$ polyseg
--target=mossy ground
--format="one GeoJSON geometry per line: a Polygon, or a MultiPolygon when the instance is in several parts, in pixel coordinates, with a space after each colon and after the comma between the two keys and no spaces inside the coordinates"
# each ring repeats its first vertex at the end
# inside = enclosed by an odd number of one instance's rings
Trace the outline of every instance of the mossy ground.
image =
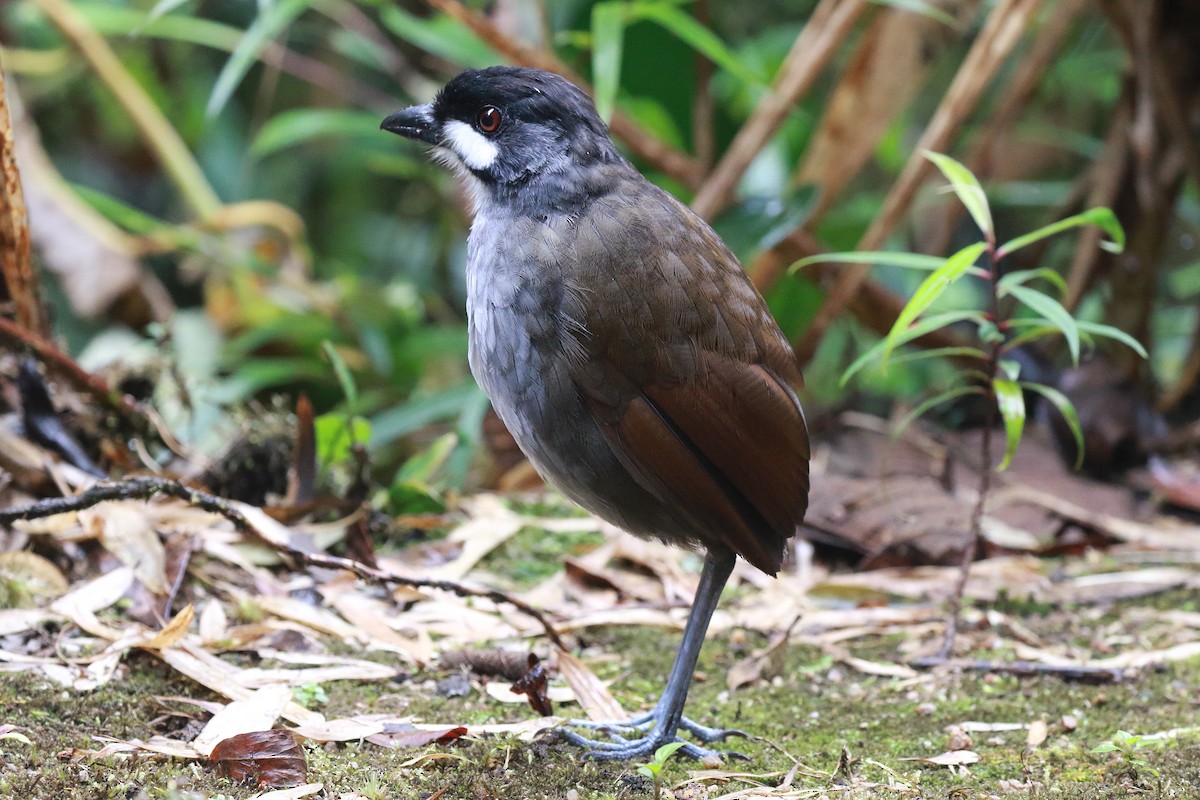
{"type": "MultiPolygon", "coordinates": [[[[1200,663],[1186,662],[1148,671],[1130,682],[1100,686],[1069,683],[1055,677],[1022,678],[968,674],[939,675],[913,684],[862,675],[833,664],[816,647],[792,647],[780,676],[729,694],[723,690],[726,669],[762,641],[717,636],[706,644],[688,713],[700,723],[741,727],[756,737],[731,744],[752,760],[726,766],[763,776],[763,785],[776,785],[797,758],[814,771],[835,773],[844,747],[856,761],[835,777],[795,777],[796,796],[958,798],[1005,796],[1048,798],[1200,798],[1200,739],[1185,737],[1129,755],[1090,752],[1121,729],[1143,734],[1196,724],[1200,663]],[[1025,732],[975,733],[973,747],[983,758],[965,775],[903,758],[935,756],[947,749],[947,726],[968,721],[1029,723],[1039,718],[1049,722],[1050,737],[1031,754],[1025,754],[1025,732]],[[1059,725],[1064,714],[1076,718],[1078,727],[1068,732],[1059,725]]],[[[58,755],[72,748],[95,749],[98,737],[139,738],[177,731],[183,720],[168,716],[157,696],[204,696],[204,691],[175,676],[148,655],[134,655],[128,660],[128,672],[105,688],[79,696],[27,675],[9,674],[0,678],[1,722],[20,725],[33,744],[0,739],[0,797],[66,799],[250,796],[255,792],[218,777],[201,764],[144,757],[77,761],[58,755]]],[[[575,749],[550,739],[532,743],[487,739],[418,750],[391,751],[365,744],[307,746],[310,780],[325,784],[326,798],[356,791],[369,798],[495,798],[499,800],[566,797],[573,789],[579,798],[649,798],[653,788],[631,765],[583,761],[575,749]]],[[[329,716],[376,711],[417,715],[429,721],[453,723],[527,718],[528,708],[498,704],[476,690],[466,697],[442,698],[432,690],[432,680],[446,675],[434,671],[391,684],[327,685],[329,716]]],[[[599,630],[588,639],[586,652],[620,655],[596,661],[601,677],[620,677],[612,691],[627,709],[644,708],[658,691],[673,653],[675,634],[638,628],[599,630]]],[[[901,636],[865,640],[855,653],[866,658],[896,658],[901,636]]],[[[681,790],[680,796],[714,798],[750,784],[733,782],[681,790]]],[[[694,763],[672,760],[664,774],[667,787],[688,779],[694,763]]],[[[1061,627],[1054,615],[1026,620],[1030,626],[1061,627]]],[[[1107,612],[1116,620],[1123,608],[1107,612]]]]}

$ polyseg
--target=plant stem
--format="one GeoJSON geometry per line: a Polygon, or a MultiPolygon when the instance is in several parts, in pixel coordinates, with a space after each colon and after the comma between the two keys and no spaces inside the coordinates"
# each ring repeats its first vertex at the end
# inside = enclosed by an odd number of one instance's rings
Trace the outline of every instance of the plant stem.
{"type": "MultiPolygon", "coordinates": [[[[999,372],[1000,357],[1005,343],[1001,340],[990,342],[988,349],[988,356],[984,369],[987,379],[987,392],[991,399],[988,405],[980,444],[981,462],[977,499],[972,511],[968,536],[961,558],[959,576],[950,599],[943,642],[939,655],[942,660],[952,657],[957,633],[963,598],[971,565],[977,556],[982,535],[982,522],[991,485],[993,468],[993,430],[997,422],[998,406],[993,384],[999,372]]],[[[989,305],[993,321],[1000,321],[998,284],[1000,273],[994,237],[989,235],[987,253],[989,264],[989,305]]]]}

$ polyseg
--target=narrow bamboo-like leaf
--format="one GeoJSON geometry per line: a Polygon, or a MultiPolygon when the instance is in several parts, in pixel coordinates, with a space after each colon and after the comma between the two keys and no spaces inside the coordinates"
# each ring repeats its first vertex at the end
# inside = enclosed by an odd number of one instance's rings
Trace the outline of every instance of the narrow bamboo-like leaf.
{"type": "Polygon", "coordinates": [[[264,124],[252,143],[251,152],[256,156],[261,157],[315,138],[329,136],[365,136],[378,135],[378,113],[343,109],[296,109],[283,112],[273,117],[264,124]]]}
{"type": "Polygon", "coordinates": [[[946,259],[945,263],[923,280],[912,297],[902,310],[885,340],[885,346],[882,357],[885,364],[891,351],[901,340],[901,336],[905,331],[944,291],[947,287],[962,277],[979,256],[986,248],[986,243],[976,243],[961,250],[946,259]]]}
{"type": "Polygon", "coordinates": [[[923,151],[922,155],[936,165],[950,182],[953,190],[989,241],[994,242],[994,227],[986,196],[977,179],[963,164],[948,156],[930,151],[923,151]]]}
{"type": "Polygon", "coordinates": [[[1011,381],[1015,381],[1019,379],[1021,368],[1021,362],[1013,359],[1008,359],[1000,358],[997,362],[997,367],[999,374],[1011,381]]]}
{"type": "Polygon", "coordinates": [[[1035,242],[1069,229],[1089,225],[1095,225],[1101,228],[1111,237],[1112,241],[1100,243],[1100,247],[1110,252],[1119,253],[1123,251],[1126,238],[1123,228],[1113,212],[1105,207],[1096,207],[1063,219],[1011,240],[1000,247],[997,252],[997,258],[1001,258],[1035,242]]]}
{"type": "Polygon", "coordinates": [[[718,36],[698,22],[693,16],[677,7],[659,2],[639,2],[630,6],[630,19],[651,19],[673,34],[721,68],[750,85],[764,85],[768,82],[760,75],[743,64],[718,36]]]}
{"type": "Polygon", "coordinates": [[[311,4],[314,0],[280,0],[263,9],[249,27],[223,67],[216,80],[206,108],[206,115],[211,118],[221,111],[233,92],[269,42],[275,38],[311,4]]]}
{"type": "MultiPolygon", "coordinates": [[[[902,252],[865,251],[863,252],[843,252],[819,254],[803,258],[793,263],[789,268],[790,273],[816,263],[828,263],[865,264],[883,266],[891,266],[922,271],[933,271],[944,265],[945,257],[902,252]]],[[[982,277],[989,275],[986,270],[972,266],[967,273],[982,277]]]]}
{"type": "Polygon", "coordinates": [[[997,288],[1002,297],[1010,287],[1016,285],[1024,285],[1033,280],[1039,278],[1043,279],[1055,286],[1059,291],[1061,295],[1065,295],[1067,290],[1066,282],[1058,272],[1052,269],[1044,267],[1035,269],[1014,271],[1004,275],[997,283],[997,288]]]}
{"type": "Polygon", "coordinates": [[[891,356],[890,364],[894,366],[905,363],[910,363],[937,358],[946,358],[955,357],[987,360],[987,354],[978,348],[967,346],[948,346],[939,348],[926,349],[917,349],[891,356]]]}
{"type": "Polygon", "coordinates": [[[592,72],[595,106],[601,118],[607,121],[611,118],[619,85],[623,48],[623,43],[628,7],[626,3],[614,1],[597,3],[592,10],[592,72]]]}
{"type": "Polygon", "coordinates": [[[188,42],[232,53],[244,34],[240,29],[207,19],[180,14],[172,14],[147,21],[145,13],[132,9],[125,9],[93,2],[82,2],[78,1],[72,4],[96,31],[107,36],[124,36],[135,30],[137,36],[188,42]]]}
{"type": "Polygon", "coordinates": [[[324,340],[321,344],[322,351],[330,362],[348,405],[352,409],[356,406],[358,397],[357,386],[350,369],[333,343],[329,340],[324,340]]]}
{"type": "Polygon", "coordinates": [[[505,60],[496,51],[455,18],[445,15],[435,15],[428,17],[420,17],[401,8],[398,3],[384,3],[379,12],[379,20],[391,33],[427,52],[464,67],[485,67],[505,60]]]}
{"type": "Polygon", "coordinates": [[[1072,362],[1077,366],[1079,359],[1080,343],[1078,323],[1070,313],[1056,300],[1042,293],[1024,286],[1011,286],[1006,290],[1009,294],[1043,317],[1061,331],[1067,342],[1072,362]]]}
{"type": "Polygon", "coordinates": [[[956,398],[970,394],[982,394],[982,387],[971,385],[962,385],[944,391],[922,402],[902,418],[897,424],[892,437],[898,437],[911,423],[936,406],[956,398]]]}
{"type": "Polygon", "coordinates": [[[1021,441],[1026,415],[1023,392],[1019,383],[1005,378],[997,378],[991,381],[998,408],[1005,427],[1006,439],[1005,455],[996,470],[1003,471],[1008,467],[1021,441]]]}
{"type": "Polygon", "coordinates": [[[1086,321],[1076,321],[1079,330],[1097,337],[1105,338],[1120,342],[1131,348],[1143,359],[1149,358],[1148,353],[1142,344],[1135,338],[1126,332],[1112,326],[1086,321]]]}
{"type": "Polygon", "coordinates": [[[1076,411],[1071,401],[1061,392],[1055,388],[1038,383],[1030,382],[1023,382],[1019,385],[1024,389],[1040,394],[1050,402],[1059,412],[1063,417],[1075,440],[1077,448],[1077,457],[1073,468],[1078,469],[1082,466],[1084,454],[1084,439],[1083,434],[1076,411]]]}
{"type": "MultiPolygon", "coordinates": [[[[945,312],[928,316],[907,329],[893,345],[898,346],[923,336],[934,330],[962,321],[981,318],[982,314],[977,311],[962,311],[945,312]]],[[[873,360],[879,358],[887,344],[887,339],[882,339],[858,357],[843,373],[840,384],[844,386],[852,376],[873,360]]]]}

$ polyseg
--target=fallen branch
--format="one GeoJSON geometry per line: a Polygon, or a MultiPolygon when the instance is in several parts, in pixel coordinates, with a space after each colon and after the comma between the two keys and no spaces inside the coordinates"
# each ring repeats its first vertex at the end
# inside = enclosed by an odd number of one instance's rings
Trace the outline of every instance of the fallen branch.
{"type": "Polygon", "coordinates": [[[356,560],[317,552],[306,552],[278,540],[261,531],[248,517],[229,500],[187,486],[172,479],[156,477],[136,477],[121,481],[97,484],[75,496],[62,498],[49,498],[22,506],[0,510],[0,525],[7,526],[18,520],[28,520],[84,510],[104,502],[120,500],[147,500],[159,494],[176,498],[203,510],[223,517],[240,532],[280,553],[293,562],[307,566],[347,571],[364,580],[385,584],[403,585],[419,589],[434,589],[449,592],[461,597],[478,597],[511,606],[538,621],[549,639],[561,650],[568,650],[563,640],[543,613],[521,600],[499,590],[469,587],[453,581],[407,577],[386,569],[371,567],[356,560]]]}
{"type": "Polygon", "coordinates": [[[1007,674],[1022,677],[1034,677],[1042,675],[1049,675],[1059,677],[1065,680],[1093,684],[1112,683],[1121,682],[1127,678],[1126,669],[1098,667],[1082,665],[1042,664],[1026,661],[1000,662],[984,660],[959,660],[935,656],[915,659],[908,664],[916,669],[930,669],[946,667],[967,671],[1007,674]]]}

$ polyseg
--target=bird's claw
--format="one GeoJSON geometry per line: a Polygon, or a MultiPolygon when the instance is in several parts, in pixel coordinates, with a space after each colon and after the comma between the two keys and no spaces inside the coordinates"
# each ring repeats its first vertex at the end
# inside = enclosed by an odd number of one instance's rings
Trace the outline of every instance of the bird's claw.
{"type": "MultiPolygon", "coordinates": [[[[599,741],[588,738],[572,730],[562,729],[561,734],[568,743],[585,748],[587,757],[599,760],[621,760],[652,757],[659,747],[672,742],[683,741],[673,732],[668,734],[657,729],[657,720],[652,713],[621,722],[597,722],[586,720],[572,720],[568,725],[589,728],[608,733],[612,741],[599,741]],[[622,733],[638,733],[643,734],[640,738],[628,739],[622,733]]],[[[749,736],[741,730],[711,728],[682,717],[678,727],[704,743],[720,742],[731,736],[749,736]]],[[[733,751],[720,751],[700,746],[691,742],[686,742],[677,752],[686,757],[700,760],[732,758],[742,760],[750,760],[744,754],[733,751]]]]}

